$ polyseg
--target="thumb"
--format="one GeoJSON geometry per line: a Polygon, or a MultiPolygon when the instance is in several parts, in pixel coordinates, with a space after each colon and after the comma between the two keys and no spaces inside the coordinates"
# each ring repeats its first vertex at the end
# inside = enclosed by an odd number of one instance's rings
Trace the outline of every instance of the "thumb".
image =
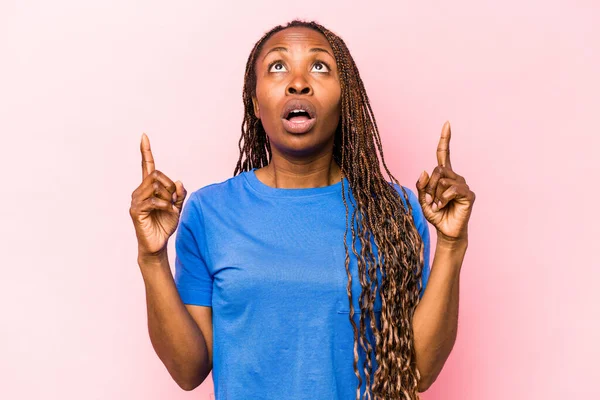
{"type": "Polygon", "coordinates": [[[180,214],[183,206],[183,203],[187,194],[187,192],[185,188],[184,187],[182,182],[178,180],[178,181],[175,182],[176,190],[173,196],[174,202],[174,206],[179,210],[180,214]]]}
{"type": "Polygon", "coordinates": [[[420,176],[417,182],[416,181],[416,186],[418,193],[418,199],[423,209],[427,204],[428,207],[428,205],[425,200],[425,196],[426,194],[425,189],[428,183],[430,178],[427,172],[423,171],[420,176]]]}

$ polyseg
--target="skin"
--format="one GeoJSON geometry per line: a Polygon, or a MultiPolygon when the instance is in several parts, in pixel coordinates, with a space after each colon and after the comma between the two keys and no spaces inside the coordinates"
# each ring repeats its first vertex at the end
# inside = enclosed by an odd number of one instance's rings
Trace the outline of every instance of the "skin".
{"type": "Polygon", "coordinates": [[[413,327],[417,366],[422,376],[419,386],[420,391],[426,391],[439,375],[454,345],[457,334],[460,272],[468,244],[468,224],[475,199],[475,193],[471,191],[464,178],[452,169],[449,146],[451,135],[450,123],[446,122],[443,127],[436,154],[438,163],[430,177],[425,170],[416,184],[419,201],[425,217],[437,229],[437,244],[430,275],[424,294],[415,311],[413,318],[413,327]]]}
{"type": "Polygon", "coordinates": [[[144,258],[155,256],[162,252],[166,251],[167,242],[169,238],[175,231],[178,225],[179,217],[187,193],[183,185],[180,181],[173,182],[167,175],[156,169],[148,137],[143,133],[140,148],[142,159],[142,182],[132,194],[130,213],[133,220],[138,241],[138,249],[140,256],[144,258]]]}
{"type": "MultiPolygon", "coordinates": [[[[320,187],[339,181],[340,172],[332,157],[333,140],[340,113],[340,86],[338,73],[334,58],[322,52],[310,52],[311,48],[320,47],[332,54],[331,48],[323,35],[311,29],[296,27],[285,29],[272,36],[265,44],[257,60],[257,79],[256,96],[253,100],[255,115],[260,118],[271,143],[273,157],[270,164],[256,171],[257,178],[271,187],[287,188],[320,187]],[[318,122],[311,132],[303,135],[295,135],[286,132],[281,122],[281,109],[290,96],[308,98],[317,108],[318,122]],[[317,59],[329,63],[329,73],[315,72],[314,66],[317,59]],[[280,59],[283,65],[269,67],[269,63],[280,59]],[[270,51],[277,47],[284,47],[288,51],[270,51]]],[[[454,345],[457,334],[460,272],[468,244],[467,227],[475,197],[462,176],[453,171],[450,159],[449,144],[451,135],[450,124],[445,122],[436,152],[438,163],[430,177],[425,170],[416,185],[420,204],[426,219],[437,229],[437,244],[427,287],[413,317],[413,326],[417,366],[422,378],[419,385],[419,391],[426,391],[439,375],[454,345]]]]}
{"type": "MultiPolygon", "coordinates": [[[[341,110],[339,77],[332,50],[324,36],[312,29],[295,27],[278,32],[267,41],[257,60],[257,79],[256,96],[253,100],[255,115],[260,118],[271,143],[273,156],[270,164],[256,171],[257,178],[269,186],[281,188],[304,188],[331,185],[341,179],[339,166],[333,161],[333,141],[341,110]],[[316,109],[318,121],[310,132],[300,135],[286,132],[281,121],[281,111],[284,103],[293,96],[309,99],[316,109]],[[269,63],[279,59],[284,68],[276,67],[277,71],[268,68],[269,63]],[[319,60],[330,66],[324,73],[317,65],[319,60]],[[285,47],[287,51],[269,51],[277,47],[285,47]],[[319,48],[328,51],[312,52],[312,48],[319,48]]],[[[460,272],[468,244],[467,228],[475,198],[464,178],[453,170],[450,160],[449,144],[451,135],[450,124],[445,122],[436,153],[438,163],[430,177],[425,170],[416,184],[419,201],[425,217],[437,230],[437,243],[428,284],[413,317],[413,327],[417,366],[421,376],[419,391],[426,391],[437,378],[453,347],[457,333],[459,288],[460,272]]],[[[153,264],[162,265],[162,270],[169,271],[166,255],[167,240],[175,231],[187,192],[180,181],[174,182],[155,168],[148,138],[143,134],[141,146],[142,160],[142,183],[132,194],[132,206],[130,210],[138,240],[139,260],[146,282],[151,281],[147,271],[155,270],[153,264]]],[[[188,311],[200,330],[192,329],[188,315],[179,311],[176,329],[182,329],[181,338],[194,338],[183,347],[189,350],[193,344],[200,343],[189,360],[174,361],[174,354],[185,353],[165,345],[166,339],[156,339],[162,358],[182,387],[191,390],[202,382],[210,370],[207,366],[212,364],[211,343],[201,341],[202,337],[212,337],[210,307],[190,307],[188,311]],[[178,365],[195,365],[190,371],[179,372],[178,365]],[[180,326],[185,321],[185,329],[180,326]]],[[[174,315],[170,308],[163,315],[174,315]]],[[[174,301],[182,312],[181,303],[174,301]]],[[[174,299],[174,287],[169,286],[174,299]]],[[[161,330],[155,327],[152,332],[161,330]]]]}
{"type": "Polygon", "coordinates": [[[148,137],[143,133],[140,147],[141,153],[142,181],[132,194],[130,212],[134,225],[138,243],[138,262],[145,286],[149,335],[154,349],[172,377],[183,390],[191,390],[201,384],[209,374],[212,368],[212,307],[183,304],[175,286],[167,254],[167,243],[170,236],[176,231],[187,192],[182,182],[172,180],[156,168],[148,137]]]}
{"type": "Polygon", "coordinates": [[[261,121],[271,144],[272,158],[268,166],[256,170],[256,177],[268,186],[280,188],[304,188],[328,186],[341,180],[340,169],[333,159],[333,149],[334,137],[341,113],[341,90],[336,62],[331,47],[325,37],[319,32],[303,27],[291,27],[276,33],[266,41],[256,61],[256,72],[257,76],[256,95],[253,100],[255,114],[261,121]],[[281,120],[281,112],[286,102],[292,98],[308,99],[316,108],[317,120],[316,124],[309,132],[302,134],[294,134],[286,131],[281,120]],[[321,51],[310,51],[313,49],[321,49],[321,51]]]}

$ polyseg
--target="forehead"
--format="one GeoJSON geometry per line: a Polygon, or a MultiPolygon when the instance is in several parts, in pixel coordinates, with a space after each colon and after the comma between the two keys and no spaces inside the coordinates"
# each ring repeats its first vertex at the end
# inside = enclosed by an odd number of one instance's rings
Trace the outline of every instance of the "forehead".
{"type": "Polygon", "coordinates": [[[261,54],[265,54],[270,48],[279,46],[284,47],[306,47],[307,49],[313,47],[322,47],[333,53],[333,52],[329,43],[323,34],[310,28],[304,27],[292,27],[281,30],[273,35],[264,43],[261,54]]]}

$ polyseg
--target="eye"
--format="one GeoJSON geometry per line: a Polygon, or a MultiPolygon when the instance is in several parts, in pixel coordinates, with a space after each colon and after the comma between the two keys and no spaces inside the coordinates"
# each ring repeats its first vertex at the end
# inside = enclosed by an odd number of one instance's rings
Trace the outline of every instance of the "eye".
{"type": "Polygon", "coordinates": [[[318,72],[329,72],[329,66],[325,63],[321,61],[317,61],[313,66],[313,71],[318,72]]]}
{"type": "Polygon", "coordinates": [[[275,61],[271,63],[270,63],[268,68],[269,72],[285,72],[286,70],[284,65],[279,61],[275,61]]]}

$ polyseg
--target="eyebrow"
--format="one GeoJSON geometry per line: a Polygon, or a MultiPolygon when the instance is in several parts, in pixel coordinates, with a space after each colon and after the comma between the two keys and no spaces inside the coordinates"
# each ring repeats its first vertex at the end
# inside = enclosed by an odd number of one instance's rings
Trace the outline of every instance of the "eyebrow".
{"type": "MultiPolygon", "coordinates": [[[[263,58],[263,61],[266,57],[266,56],[272,52],[278,51],[283,52],[288,52],[288,48],[284,47],[279,46],[281,47],[275,47],[271,49],[267,52],[263,58]]],[[[308,51],[311,52],[323,52],[334,58],[326,49],[317,47],[316,48],[312,48],[308,51]]]]}

